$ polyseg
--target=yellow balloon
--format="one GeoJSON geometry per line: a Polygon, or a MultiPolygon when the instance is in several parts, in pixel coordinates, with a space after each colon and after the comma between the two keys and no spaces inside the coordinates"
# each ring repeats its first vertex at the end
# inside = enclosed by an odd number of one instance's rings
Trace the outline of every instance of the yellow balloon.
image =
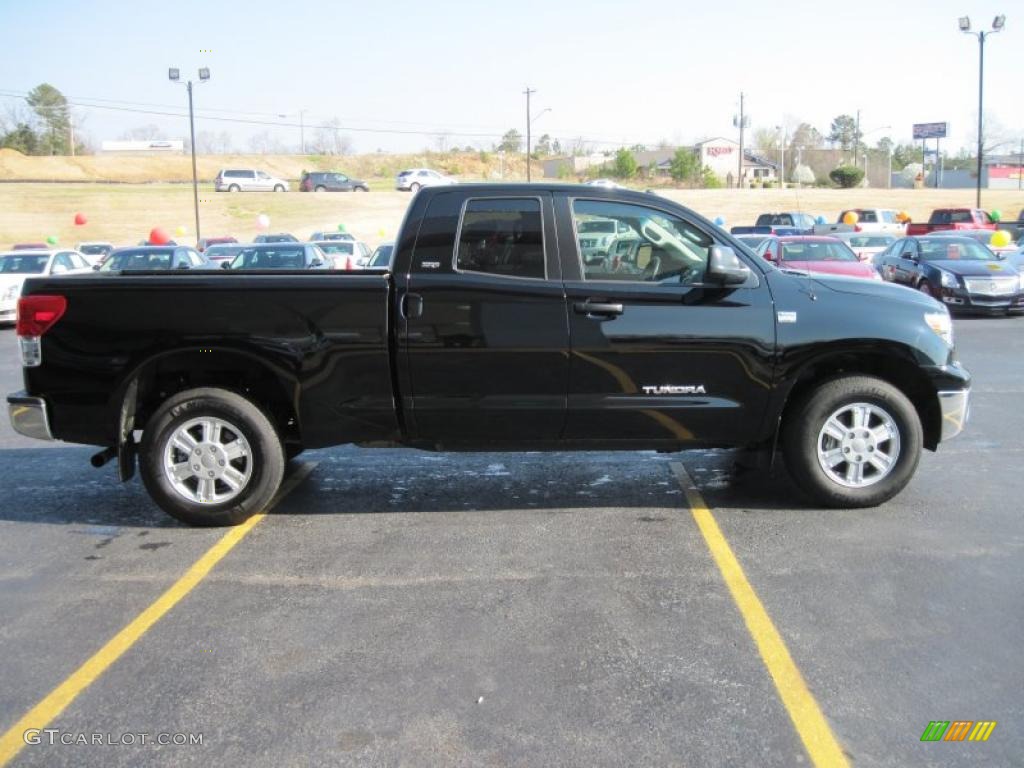
{"type": "Polygon", "coordinates": [[[1009,232],[1004,230],[996,230],[992,236],[990,242],[993,247],[1000,248],[1009,246],[1012,240],[1009,232]]]}
{"type": "Polygon", "coordinates": [[[855,225],[859,220],[858,214],[854,211],[847,211],[843,216],[842,220],[844,224],[849,225],[855,225]]]}
{"type": "Polygon", "coordinates": [[[176,236],[180,237],[185,235],[187,231],[186,227],[182,226],[178,226],[175,231],[176,236]]]}
{"type": "Polygon", "coordinates": [[[896,217],[897,221],[903,223],[909,222],[911,218],[905,211],[900,211],[896,217]]]}

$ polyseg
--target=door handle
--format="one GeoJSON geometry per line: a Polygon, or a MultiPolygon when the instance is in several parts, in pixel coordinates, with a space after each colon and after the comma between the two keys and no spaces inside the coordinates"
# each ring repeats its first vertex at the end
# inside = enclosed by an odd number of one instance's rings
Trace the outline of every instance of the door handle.
{"type": "Polygon", "coordinates": [[[574,303],[574,310],[579,314],[584,314],[588,316],[614,317],[622,314],[624,310],[623,303],[615,303],[595,302],[589,300],[581,302],[574,303]]]}
{"type": "Polygon", "coordinates": [[[406,293],[401,297],[400,307],[402,315],[408,319],[413,319],[421,317],[423,312],[423,298],[420,294],[406,293]]]}

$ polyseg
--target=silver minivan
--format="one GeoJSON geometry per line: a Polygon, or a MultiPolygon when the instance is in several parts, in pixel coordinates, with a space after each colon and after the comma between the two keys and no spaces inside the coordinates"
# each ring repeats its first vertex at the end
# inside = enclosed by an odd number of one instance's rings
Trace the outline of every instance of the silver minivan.
{"type": "Polygon", "coordinates": [[[215,179],[215,188],[217,192],[264,191],[284,192],[289,190],[289,185],[287,181],[275,177],[263,171],[254,169],[222,169],[215,179]]]}

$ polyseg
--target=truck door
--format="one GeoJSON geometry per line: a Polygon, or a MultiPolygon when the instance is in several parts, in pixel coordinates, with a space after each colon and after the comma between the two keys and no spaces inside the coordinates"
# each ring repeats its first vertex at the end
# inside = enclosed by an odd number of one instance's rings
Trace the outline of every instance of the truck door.
{"type": "Polygon", "coordinates": [[[657,442],[714,444],[743,442],[758,435],[770,390],[775,339],[774,307],[762,271],[751,263],[752,275],[742,287],[726,289],[704,285],[703,279],[715,234],[667,207],[602,200],[560,198],[556,199],[571,339],[570,380],[565,438],[583,440],[617,440],[649,445],[657,442]],[[577,242],[586,222],[611,219],[626,225],[632,234],[630,249],[581,261],[577,242]]]}
{"type": "Polygon", "coordinates": [[[557,255],[550,193],[531,193],[508,196],[481,194],[467,198],[465,191],[435,192],[424,215],[413,251],[406,292],[399,299],[399,355],[406,355],[410,393],[404,402],[411,437],[444,443],[534,442],[559,439],[564,424],[567,388],[569,340],[564,297],[557,255]]]}

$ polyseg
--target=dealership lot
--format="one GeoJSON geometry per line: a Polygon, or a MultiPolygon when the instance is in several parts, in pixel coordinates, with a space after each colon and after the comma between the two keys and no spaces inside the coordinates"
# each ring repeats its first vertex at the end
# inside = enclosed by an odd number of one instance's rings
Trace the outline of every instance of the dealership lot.
{"type": "MultiPolygon", "coordinates": [[[[742,765],[787,766],[811,763],[792,719],[690,511],[673,465],[681,461],[697,485],[852,766],[1012,765],[1024,750],[1024,672],[1018,653],[1024,622],[1024,525],[1020,512],[1024,478],[1015,468],[1024,453],[1024,320],[957,319],[959,355],[975,376],[971,423],[965,434],[926,457],[910,488],[881,509],[824,512],[801,504],[785,480],[733,475],[731,452],[473,455],[339,449],[307,452],[299,462],[313,471],[154,626],[142,635],[47,726],[72,734],[203,734],[202,746],[29,745],[14,758],[13,765],[248,764],[742,765]],[[921,733],[932,720],[991,720],[999,723],[986,743],[921,743],[921,733]]],[[[136,480],[124,487],[87,464],[90,449],[22,440],[0,426],[0,485],[5,491],[0,524],[0,734],[11,726],[172,585],[225,532],[182,528],[154,507],[136,480]]],[[[9,392],[20,387],[13,332],[0,331],[0,382],[9,392]]]]}

